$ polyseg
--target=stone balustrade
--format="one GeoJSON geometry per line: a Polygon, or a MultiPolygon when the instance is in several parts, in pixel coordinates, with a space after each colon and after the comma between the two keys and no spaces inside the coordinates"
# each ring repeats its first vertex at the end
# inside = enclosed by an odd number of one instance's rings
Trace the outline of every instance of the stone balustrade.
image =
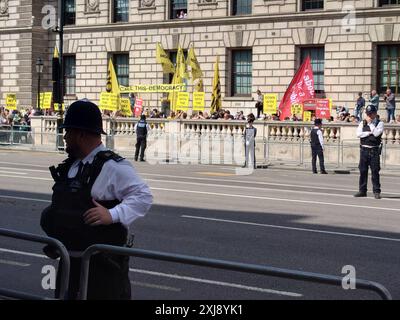
{"type": "MultiPolygon", "coordinates": [[[[244,142],[243,133],[246,126],[246,121],[218,120],[189,120],[147,119],[151,129],[148,136],[148,147],[146,154],[147,160],[156,162],[169,161],[175,161],[191,163],[243,164],[244,158],[244,142]]],[[[276,162],[302,164],[310,161],[311,155],[309,143],[310,133],[313,126],[311,123],[299,122],[257,121],[253,124],[257,128],[256,147],[256,157],[258,163],[265,163],[276,162]]],[[[323,123],[326,163],[338,166],[356,166],[359,158],[359,141],[356,136],[356,124],[335,122],[323,123]]],[[[103,118],[103,127],[109,136],[103,138],[104,143],[109,147],[123,154],[133,155],[136,142],[134,127],[139,119],[125,118],[103,118]]],[[[382,139],[384,143],[383,164],[389,166],[400,166],[400,124],[386,124],[382,139]]],[[[57,117],[33,117],[32,122],[32,132],[35,147],[55,145],[57,126],[57,117]]]]}

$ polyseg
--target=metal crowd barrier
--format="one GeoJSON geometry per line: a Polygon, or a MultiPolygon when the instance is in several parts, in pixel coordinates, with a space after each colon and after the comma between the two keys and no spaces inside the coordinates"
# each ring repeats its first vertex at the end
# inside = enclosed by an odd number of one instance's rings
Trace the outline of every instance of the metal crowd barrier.
{"type": "MultiPolygon", "coordinates": [[[[38,235],[0,228],[0,236],[40,243],[51,245],[55,247],[59,250],[62,267],[62,270],[60,280],[60,292],[59,297],[63,298],[66,297],[66,293],[68,288],[70,267],[70,261],[68,252],[63,244],[59,241],[53,238],[38,235]]],[[[40,300],[46,300],[47,298],[29,294],[4,288],[0,288],[0,296],[1,296],[19,299],[40,300]]]]}
{"type": "MultiPolygon", "coordinates": [[[[99,252],[103,252],[150,259],[194,265],[226,270],[243,272],[270,276],[275,277],[332,285],[337,286],[342,286],[343,278],[337,276],[307,272],[251,264],[247,264],[227,261],[189,256],[185,255],[173,254],[147,250],[127,248],[107,245],[92,245],[83,253],[82,261],[80,283],[80,300],[86,300],[87,296],[87,292],[90,260],[91,256],[99,252]]],[[[367,280],[360,279],[356,279],[356,288],[372,291],[378,294],[384,300],[392,300],[390,292],[381,284],[367,280]]]]}

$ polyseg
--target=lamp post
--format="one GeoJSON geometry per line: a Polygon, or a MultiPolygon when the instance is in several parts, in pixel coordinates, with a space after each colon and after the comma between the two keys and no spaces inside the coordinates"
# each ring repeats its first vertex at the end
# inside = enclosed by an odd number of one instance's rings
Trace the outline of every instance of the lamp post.
{"type": "Polygon", "coordinates": [[[42,59],[39,57],[36,62],[36,71],[38,75],[38,92],[37,101],[38,109],[36,113],[36,115],[41,115],[40,100],[40,86],[41,74],[43,73],[43,69],[44,65],[42,59]]]}

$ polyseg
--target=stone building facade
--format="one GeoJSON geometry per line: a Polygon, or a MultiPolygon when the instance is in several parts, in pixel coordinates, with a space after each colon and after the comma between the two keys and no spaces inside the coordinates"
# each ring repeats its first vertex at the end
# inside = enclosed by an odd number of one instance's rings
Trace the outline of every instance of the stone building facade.
{"type": "MultiPolygon", "coordinates": [[[[67,101],[83,98],[99,101],[100,92],[105,90],[108,58],[117,56],[118,72],[122,82],[131,85],[169,82],[155,58],[156,45],[159,41],[166,51],[173,54],[180,44],[185,50],[194,45],[199,62],[204,74],[206,105],[210,103],[214,61],[219,55],[223,107],[234,112],[238,110],[253,111],[257,88],[264,93],[277,93],[279,100],[283,95],[302,59],[310,53],[315,68],[318,94],[332,99],[334,104],[353,107],[359,90],[367,96],[372,88],[377,88],[380,93],[388,86],[399,94],[400,44],[400,0],[365,0],[361,1],[331,0],[91,0],[66,0],[70,22],[65,26],[64,51],[67,73],[67,101]],[[182,10],[186,15],[182,20],[176,17],[182,10]]],[[[5,94],[15,92],[20,106],[34,105],[37,92],[35,64],[39,55],[45,62],[43,90],[51,90],[51,58],[58,34],[41,26],[50,12],[43,9],[46,5],[57,6],[57,1],[29,0],[0,0],[0,84],[1,104],[5,104],[5,94]]],[[[141,94],[145,107],[160,107],[162,94],[141,94]]],[[[193,88],[189,80],[189,92],[193,88]]]]}

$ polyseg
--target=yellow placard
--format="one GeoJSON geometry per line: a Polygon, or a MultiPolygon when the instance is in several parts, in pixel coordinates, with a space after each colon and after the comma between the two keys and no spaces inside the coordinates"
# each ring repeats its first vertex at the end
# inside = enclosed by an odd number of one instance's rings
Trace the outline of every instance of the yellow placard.
{"type": "Polygon", "coordinates": [[[327,99],[329,100],[329,109],[331,113],[332,110],[332,105],[333,103],[331,98],[327,99]]]}
{"type": "Polygon", "coordinates": [[[193,92],[193,110],[196,111],[204,111],[205,107],[205,92],[193,92]]]}
{"type": "Polygon", "coordinates": [[[17,105],[16,94],[7,94],[6,97],[6,109],[11,110],[15,110],[17,109],[17,105]]]}
{"type": "Polygon", "coordinates": [[[263,97],[263,113],[266,114],[273,115],[271,114],[276,114],[277,110],[277,101],[278,95],[276,94],[265,94],[263,97]]]}
{"type": "MultiPolygon", "coordinates": [[[[54,103],[54,111],[59,111],[59,103],[54,103]]],[[[63,108],[61,108],[64,113],[65,109],[65,105],[63,102],[62,107],[63,108]]]]}
{"type": "Polygon", "coordinates": [[[118,95],[116,94],[105,92],[101,92],[99,106],[100,110],[104,110],[117,111],[118,107],[118,95]]]}
{"type": "Polygon", "coordinates": [[[303,112],[303,106],[300,104],[293,104],[291,107],[291,114],[293,115],[302,114],[303,112]]]}
{"type": "Polygon", "coordinates": [[[310,122],[312,117],[312,112],[310,111],[304,111],[303,116],[303,121],[310,122]]]}
{"type": "Polygon", "coordinates": [[[177,106],[177,110],[187,111],[189,106],[189,93],[187,92],[180,92],[178,93],[177,106]]]}
{"type": "Polygon", "coordinates": [[[40,93],[40,102],[39,100],[40,109],[49,109],[51,108],[52,100],[52,92],[43,92],[45,93],[40,93]]]}
{"type": "Polygon", "coordinates": [[[186,91],[186,85],[184,84],[157,84],[155,85],[135,85],[127,87],[121,86],[120,87],[120,93],[128,93],[132,92],[137,93],[137,92],[148,93],[156,93],[154,92],[162,93],[177,92],[181,92],[186,91]]]}
{"type": "Polygon", "coordinates": [[[120,101],[121,111],[123,115],[129,117],[133,116],[130,104],[130,100],[127,98],[121,98],[120,101]]]}

